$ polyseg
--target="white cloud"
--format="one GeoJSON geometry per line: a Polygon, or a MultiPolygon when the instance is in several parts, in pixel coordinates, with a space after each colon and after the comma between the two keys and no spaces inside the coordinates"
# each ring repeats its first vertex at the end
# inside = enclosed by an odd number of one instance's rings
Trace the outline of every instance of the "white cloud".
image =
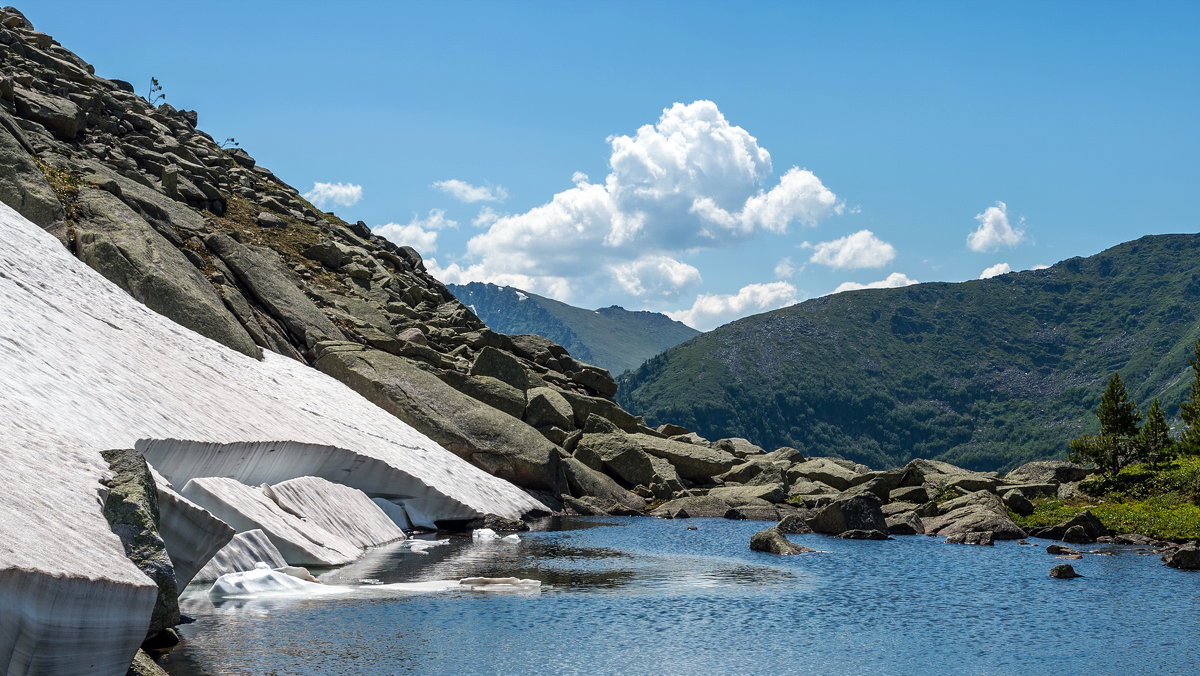
{"type": "Polygon", "coordinates": [[[778,261],[774,269],[774,276],[778,279],[788,279],[794,276],[797,271],[796,267],[791,257],[784,257],[778,261]]]}
{"type": "Polygon", "coordinates": [[[985,269],[979,274],[979,279],[986,279],[1011,272],[1012,270],[1010,265],[1005,262],[1000,262],[985,269]]]}
{"type": "Polygon", "coordinates": [[[700,294],[689,309],[666,313],[671,318],[703,331],[710,330],[720,325],[748,315],[778,309],[798,302],[796,287],[788,282],[776,282],[751,284],[743,287],[735,294],[700,294]]]}
{"type": "Polygon", "coordinates": [[[809,261],[840,269],[876,268],[885,266],[895,258],[896,252],[892,245],[879,239],[869,230],[862,230],[844,237],[815,245],[813,254],[809,261]]]}
{"type": "Polygon", "coordinates": [[[501,186],[476,186],[458,179],[448,179],[433,183],[432,187],[442,191],[461,201],[467,203],[504,201],[508,196],[507,191],[501,186]]]}
{"type": "MultiPolygon", "coordinates": [[[[1014,247],[1024,239],[1025,233],[1023,229],[1015,228],[1010,224],[1006,204],[1001,201],[997,201],[994,206],[988,207],[981,213],[976,215],[975,219],[979,224],[976,230],[967,236],[967,244],[969,249],[976,252],[985,252],[994,251],[1004,247],[1014,247]]],[[[1021,219],[1018,224],[1022,226],[1025,222],[1021,219]]]]}
{"type": "Polygon", "coordinates": [[[683,291],[701,282],[701,274],[697,268],[666,256],[648,256],[631,262],[612,265],[610,269],[617,284],[629,295],[647,299],[673,300],[683,291]]]}
{"type": "Polygon", "coordinates": [[[893,272],[885,279],[869,283],[845,282],[841,284],[835,289],[833,293],[837,293],[845,291],[865,289],[896,288],[920,283],[917,280],[910,278],[905,274],[897,272],[893,272]]]}
{"type": "Polygon", "coordinates": [[[438,230],[457,227],[458,223],[451,219],[446,218],[444,209],[431,209],[425,219],[414,216],[408,224],[389,223],[372,228],[373,233],[384,237],[398,246],[409,246],[415,249],[423,256],[433,253],[437,248],[438,230]]]}
{"type": "Polygon", "coordinates": [[[489,206],[483,206],[471,222],[472,226],[479,228],[488,227],[502,216],[489,206]]]}
{"type": "Polygon", "coordinates": [[[314,182],[312,190],[302,194],[304,198],[316,206],[324,208],[330,204],[345,207],[350,207],[359,202],[363,195],[363,188],[359,185],[348,183],[334,183],[314,182]]]}
{"type": "Polygon", "coordinates": [[[772,171],[771,156],[745,129],[729,123],[712,101],[697,101],[688,105],[677,103],[664,111],[656,123],[642,126],[632,135],[610,136],[610,173],[599,183],[578,172],[572,178],[573,186],[554,195],[549,201],[526,212],[500,216],[468,241],[465,258],[457,264],[458,273],[479,275],[475,281],[500,282],[518,277],[546,281],[521,287],[545,294],[548,286],[568,290],[553,296],[566,301],[582,294],[598,297],[608,293],[625,293],[637,300],[680,293],[695,283],[696,275],[682,272],[682,258],[700,249],[728,247],[761,232],[782,233],[795,225],[810,226],[843,209],[838,199],[812,172],[793,166],[773,186],[764,185],[772,171]],[[652,268],[661,272],[652,284],[642,276],[652,268]],[[675,262],[662,268],[662,257],[675,262]]]}
{"type": "Polygon", "coordinates": [[[1047,269],[1051,266],[1044,264],[1036,264],[1031,267],[1030,270],[1040,270],[1047,269]]]}

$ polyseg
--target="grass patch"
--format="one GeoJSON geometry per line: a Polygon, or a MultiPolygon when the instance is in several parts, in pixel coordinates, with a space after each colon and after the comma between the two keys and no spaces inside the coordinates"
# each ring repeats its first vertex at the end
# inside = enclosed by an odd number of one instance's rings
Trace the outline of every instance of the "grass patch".
{"type": "Polygon", "coordinates": [[[40,159],[35,157],[34,161],[45,177],[56,197],[63,207],[68,217],[74,219],[78,214],[78,202],[79,192],[82,182],[78,172],[70,171],[49,164],[40,159]]]}
{"type": "Polygon", "coordinates": [[[1115,534],[1140,534],[1160,539],[1173,540],[1200,539],[1200,507],[1175,492],[1141,499],[1114,499],[1077,498],[1069,500],[1045,499],[1034,501],[1035,511],[1029,516],[1011,515],[1016,523],[1024,528],[1033,528],[1055,526],[1089,509],[1098,518],[1115,534]]]}
{"type": "Polygon", "coordinates": [[[219,230],[227,232],[237,232],[245,243],[267,247],[277,252],[289,266],[305,265],[312,275],[310,282],[328,289],[342,289],[341,278],[320,264],[305,257],[303,251],[326,238],[317,226],[296,219],[286,214],[276,214],[286,222],[286,226],[281,228],[263,228],[258,226],[255,219],[262,208],[238,196],[230,196],[223,216],[210,218],[210,222],[219,230]]]}

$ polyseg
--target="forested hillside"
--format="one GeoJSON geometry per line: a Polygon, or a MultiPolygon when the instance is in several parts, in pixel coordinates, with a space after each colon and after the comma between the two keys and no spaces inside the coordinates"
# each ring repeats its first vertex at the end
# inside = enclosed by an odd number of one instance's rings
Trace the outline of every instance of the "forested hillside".
{"type": "Polygon", "coordinates": [[[690,427],[708,438],[743,436],[763,446],[792,445],[811,455],[835,454],[876,466],[896,466],[916,457],[937,458],[975,469],[1003,469],[1030,459],[1065,455],[1068,439],[1095,428],[1094,408],[1109,374],[1119,370],[1140,405],[1160,396],[1169,416],[1175,416],[1187,386],[1187,357],[1196,338],[1200,287],[1200,235],[1147,236],[1087,258],[1072,258],[1049,268],[960,283],[927,283],[904,288],[845,292],[734,322],[657,356],[620,380],[619,402],[652,424],[667,421],[690,427]]]}

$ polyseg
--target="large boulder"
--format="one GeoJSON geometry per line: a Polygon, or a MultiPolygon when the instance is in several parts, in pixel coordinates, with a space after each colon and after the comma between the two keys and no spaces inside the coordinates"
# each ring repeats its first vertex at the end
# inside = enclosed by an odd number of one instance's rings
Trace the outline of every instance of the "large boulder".
{"type": "Polygon", "coordinates": [[[261,353],[252,338],[227,308],[212,286],[192,263],[170,242],[123,202],[107,192],[83,187],[79,192],[78,205],[80,215],[75,224],[77,257],[148,307],[180,324],[242,353],[257,358],[261,353]]]}
{"type": "Polygon", "coordinates": [[[809,520],[809,526],[816,532],[837,535],[849,530],[880,531],[886,532],[887,525],[881,510],[881,502],[878,497],[870,493],[864,493],[836,500],[822,508],[809,520]]]}
{"type": "Polygon", "coordinates": [[[567,492],[559,464],[559,451],[555,446],[527,424],[454,389],[412,360],[350,343],[329,343],[320,345],[315,366],[431,438],[453,453],[490,473],[527,488],[551,490],[555,495],[567,492]]]}
{"type": "Polygon", "coordinates": [[[787,480],[793,484],[803,480],[819,482],[826,484],[840,491],[845,490],[861,480],[861,474],[844,466],[830,458],[813,458],[794,465],[787,471],[787,480]]]}
{"type": "Polygon", "coordinates": [[[966,491],[989,490],[999,484],[999,480],[994,473],[980,473],[969,470],[941,461],[922,459],[913,459],[903,469],[899,486],[910,486],[933,485],[943,489],[956,487],[966,491]]]}
{"type": "Polygon", "coordinates": [[[741,505],[753,500],[761,500],[771,503],[779,503],[786,499],[786,493],[782,484],[770,484],[766,485],[740,486],[728,486],[712,488],[708,491],[708,495],[719,498],[735,506],[741,505]]]}
{"type": "Polygon", "coordinates": [[[504,382],[511,386],[524,391],[530,388],[530,376],[519,360],[509,353],[490,346],[485,346],[477,355],[471,367],[470,374],[474,376],[489,376],[504,382]]]}
{"type": "Polygon", "coordinates": [[[1062,523],[1049,527],[1031,529],[1030,536],[1059,540],[1064,540],[1069,532],[1071,535],[1071,542],[1081,544],[1095,542],[1097,538],[1111,535],[1109,531],[1098,518],[1089,511],[1085,511],[1062,523]]]}
{"type": "Polygon", "coordinates": [[[20,130],[10,131],[16,125],[0,110],[0,200],[13,208],[29,220],[44,228],[49,228],[63,222],[66,217],[64,209],[43,173],[33,159],[28,149],[15,134],[20,134],[20,130]]]}
{"type": "Polygon", "coordinates": [[[83,110],[70,99],[50,95],[23,87],[16,87],[14,93],[14,101],[17,113],[22,117],[37,122],[50,131],[61,140],[73,140],[83,128],[86,120],[83,110]]]}
{"type": "Polygon", "coordinates": [[[526,422],[535,427],[557,427],[563,430],[575,430],[572,408],[565,398],[557,391],[549,387],[537,387],[530,389],[527,393],[527,402],[523,415],[526,422]]]}
{"type": "Polygon", "coordinates": [[[669,501],[652,510],[651,515],[663,518],[723,518],[731,508],[728,502],[714,496],[690,496],[669,501]]]}
{"type": "Polygon", "coordinates": [[[573,457],[561,460],[569,490],[574,497],[594,496],[619,503],[631,510],[640,511],[646,508],[645,499],[626,490],[610,477],[587,466],[573,457]]]}
{"type": "Polygon", "coordinates": [[[749,546],[751,550],[780,555],[789,555],[815,551],[813,550],[790,542],[778,528],[772,527],[756,533],[752,535],[749,546]]]}
{"type": "Polygon", "coordinates": [[[947,502],[942,505],[942,514],[921,519],[927,535],[955,536],[967,533],[977,533],[992,532],[994,539],[1018,539],[1026,537],[1026,533],[1011,520],[999,498],[985,490],[976,492],[947,502]]]}
{"type": "Polygon", "coordinates": [[[706,447],[663,439],[644,434],[637,433],[628,435],[629,439],[640,446],[646,453],[669,461],[683,478],[701,483],[709,483],[714,476],[724,473],[738,463],[737,458],[730,453],[706,447]]]}
{"type": "Polygon", "coordinates": [[[1090,475],[1092,471],[1070,462],[1051,460],[1029,462],[1014,469],[1005,476],[1005,480],[1011,483],[1028,483],[1032,484],[1047,483],[1060,484],[1080,481],[1090,475]]]}
{"type": "Polygon", "coordinates": [[[343,339],[343,334],[300,288],[294,275],[287,269],[279,255],[270,249],[241,244],[228,235],[216,233],[205,238],[205,245],[224,262],[263,307],[282,323],[296,341],[311,348],[319,341],[343,339]]]}
{"type": "Polygon", "coordinates": [[[737,460],[731,455],[704,447],[676,442],[639,433],[626,434],[619,431],[601,434],[584,434],[576,448],[576,453],[594,454],[602,460],[605,465],[631,485],[641,484],[647,486],[661,477],[650,460],[642,456],[650,456],[667,461],[682,478],[694,481],[707,482],[715,475],[729,469],[737,460]]]}

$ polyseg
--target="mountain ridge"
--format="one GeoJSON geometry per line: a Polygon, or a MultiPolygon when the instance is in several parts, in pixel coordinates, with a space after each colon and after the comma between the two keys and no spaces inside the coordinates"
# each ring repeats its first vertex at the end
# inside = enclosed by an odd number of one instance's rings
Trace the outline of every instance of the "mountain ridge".
{"type": "Polygon", "coordinates": [[[1144,236],[1088,257],[1074,257],[1047,268],[958,283],[927,283],[896,289],[868,289],[835,294],[736,321],[667,351],[620,379],[618,401],[652,423],[669,420],[708,436],[744,436],[761,445],[792,445],[809,454],[834,454],[874,465],[898,465],[914,457],[930,457],[977,469],[1003,469],[1025,460],[1065,455],[1067,440],[1094,427],[1091,411],[1110,372],[1121,371],[1139,404],[1160,396],[1171,415],[1182,397],[1188,353],[1198,334],[1197,307],[1200,302],[1200,265],[1189,262],[1200,249],[1198,234],[1144,236]]]}
{"type": "Polygon", "coordinates": [[[631,311],[617,305],[591,310],[578,307],[513,287],[476,282],[463,285],[448,284],[447,288],[494,330],[508,334],[537,334],[562,345],[576,358],[606,369],[615,375],[638,366],[650,357],[701,333],[662,314],[648,311],[631,311]]]}

